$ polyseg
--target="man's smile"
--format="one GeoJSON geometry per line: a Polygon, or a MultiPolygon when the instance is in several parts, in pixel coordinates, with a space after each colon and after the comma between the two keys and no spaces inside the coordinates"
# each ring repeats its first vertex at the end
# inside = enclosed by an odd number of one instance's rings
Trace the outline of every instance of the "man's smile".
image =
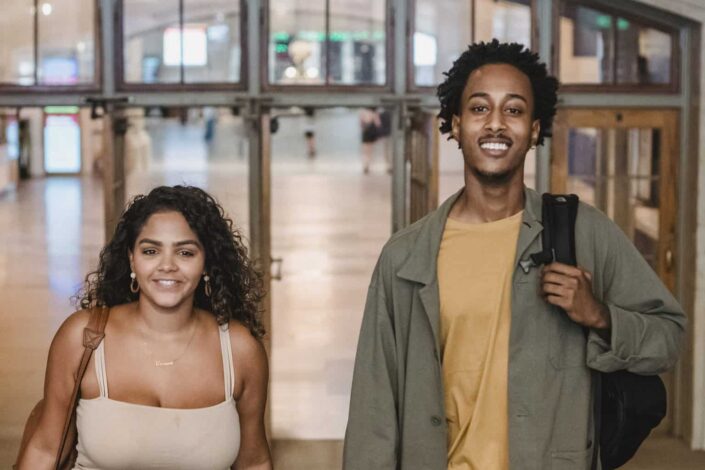
{"type": "Polygon", "coordinates": [[[482,150],[486,153],[492,156],[501,156],[505,154],[509,149],[512,145],[512,140],[502,137],[497,138],[493,137],[494,138],[483,138],[479,140],[479,145],[482,150]]]}

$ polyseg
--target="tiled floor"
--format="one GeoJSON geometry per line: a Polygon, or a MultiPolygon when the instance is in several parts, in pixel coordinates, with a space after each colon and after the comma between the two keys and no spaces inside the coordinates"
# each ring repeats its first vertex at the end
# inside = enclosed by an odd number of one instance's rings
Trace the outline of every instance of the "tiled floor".
{"type": "MultiPolygon", "coordinates": [[[[272,284],[273,313],[271,402],[276,469],[332,470],[339,468],[355,345],[368,281],[378,254],[390,231],[390,180],[384,169],[380,145],[372,174],[362,176],[356,114],[332,109],[317,115],[318,157],[307,160],[301,119],[283,118],[273,140],[273,257],[282,257],[282,280],[272,284]]],[[[55,177],[24,182],[17,192],[0,196],[0,450],[0,468],[8,468],[14,457],[24,419],[40,395],[47,349],[55,329],[72,310],[69,300],[87,271],[94,267],[103,240],[101,183],[96,179],[55,177]]],[[[237,119],[222,118],[215,141],[208,147],[203,142],[201,125],[180,126],[176,121],[150,121],[147,127],[153,143],[149,171],[131,174],[128,183],[129,194],[137,194],[157,184],[189,183],[205,187],[218,198],[243,232],[248,234],[246,149],[237,119]]],[[[705,456],[689,452],[677,441],[660,439],[649,442],[628,469],[705,469],[705,456]]],[[[444,177],[444,195],[462,181],[457,173],[444,177]]]]}

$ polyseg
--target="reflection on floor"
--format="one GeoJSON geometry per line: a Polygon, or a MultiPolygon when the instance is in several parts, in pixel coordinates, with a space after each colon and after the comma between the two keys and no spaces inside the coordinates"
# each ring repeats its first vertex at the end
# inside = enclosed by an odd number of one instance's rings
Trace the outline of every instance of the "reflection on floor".
{"type": "MultiPolygon", "coordinates": [[[[359,154],[359,131],[356,114],[334,110],[316,113],[318,156],[312,160],[307,159],[302,118],[283,118],[273,141],[273,256],[282,258],[282,280],[272,284],[273,331],[271,400],[275,464],[279,470],[332,470],[340,468],[342,445],[354,351],[367,286],[376,258],[390,231],[390,180],[384,169],[380,144],[371,175],[362,176],[359,154]]],[[[0,339],[0,468],[7,468],[13,462],[24,419],[40,395],[47,350],[56,328],[72,309],[69,300],[87,271],[94,268],[103,239],[101,182],[97,179],[60,177],[25,181],[17,192],[0,196],[0,339]]],[[[182,126],[174,120],[150,121],[147,127],[152,140],[152,155],[147,170],[137,165],[127,182],[130,195],[144,192],[154,185],[186,183],[205,187],[219,199],[243,232],[248,233],[247,195],[248,187],[246,148],[239,119],[222,117],[216,132],[216,138],[208,147],[202,141],[202,124],[182,126]]],[[[650,440],[628,469],[705,469],[705,455],[688,452],[683,445],[671,440],[650,440]]],[[[456,184],[463,179],[458,174],[446,176],[456,184]]]]}

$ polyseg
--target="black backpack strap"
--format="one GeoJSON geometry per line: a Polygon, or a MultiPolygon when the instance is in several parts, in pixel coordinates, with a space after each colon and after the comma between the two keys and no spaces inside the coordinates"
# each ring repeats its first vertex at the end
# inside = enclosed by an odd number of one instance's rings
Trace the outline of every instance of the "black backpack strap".
{"type": "MultiPolygon", "coordinates": [[[[575,227],[579,202],[578,196],[574,194],[564,195],[546,193],[542,194],[542,251],[531,255],[531,259],[536,265],[548,264],[554,261],[569,265],[576,266],[577,262],[575,242],[575,227]]],[[[592,379],[593,413],[594,434],[591,470],[598,470],[599,441],[601,420],[601,394],[600,373],[591,370],[592,379]]],[[[584,329],[587,339],[588,329],[584,329]]]]}

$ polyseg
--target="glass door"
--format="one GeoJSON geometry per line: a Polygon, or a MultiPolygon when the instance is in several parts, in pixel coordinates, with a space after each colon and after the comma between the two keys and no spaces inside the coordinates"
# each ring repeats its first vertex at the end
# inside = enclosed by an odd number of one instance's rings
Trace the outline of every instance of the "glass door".
{"type": "MultiPolygon", "coordinates": [[[[650,110],[564,109],[559,111],[554,127],[553,152],[551,167],[551,191],[555,193],[575,193],[584,201],[600,209],[619,225],[672,292],[675,288],[675,265],[677,258],[675,246],[677,166],[679,153],[677,132],[678,112],[671,110],[650,110]]],[[[672,424],[671,411],[673,407],[673,375],[669,373],[663,376],[669,393],[669,413],[658,429],[670,432],[672,424]]]]}

